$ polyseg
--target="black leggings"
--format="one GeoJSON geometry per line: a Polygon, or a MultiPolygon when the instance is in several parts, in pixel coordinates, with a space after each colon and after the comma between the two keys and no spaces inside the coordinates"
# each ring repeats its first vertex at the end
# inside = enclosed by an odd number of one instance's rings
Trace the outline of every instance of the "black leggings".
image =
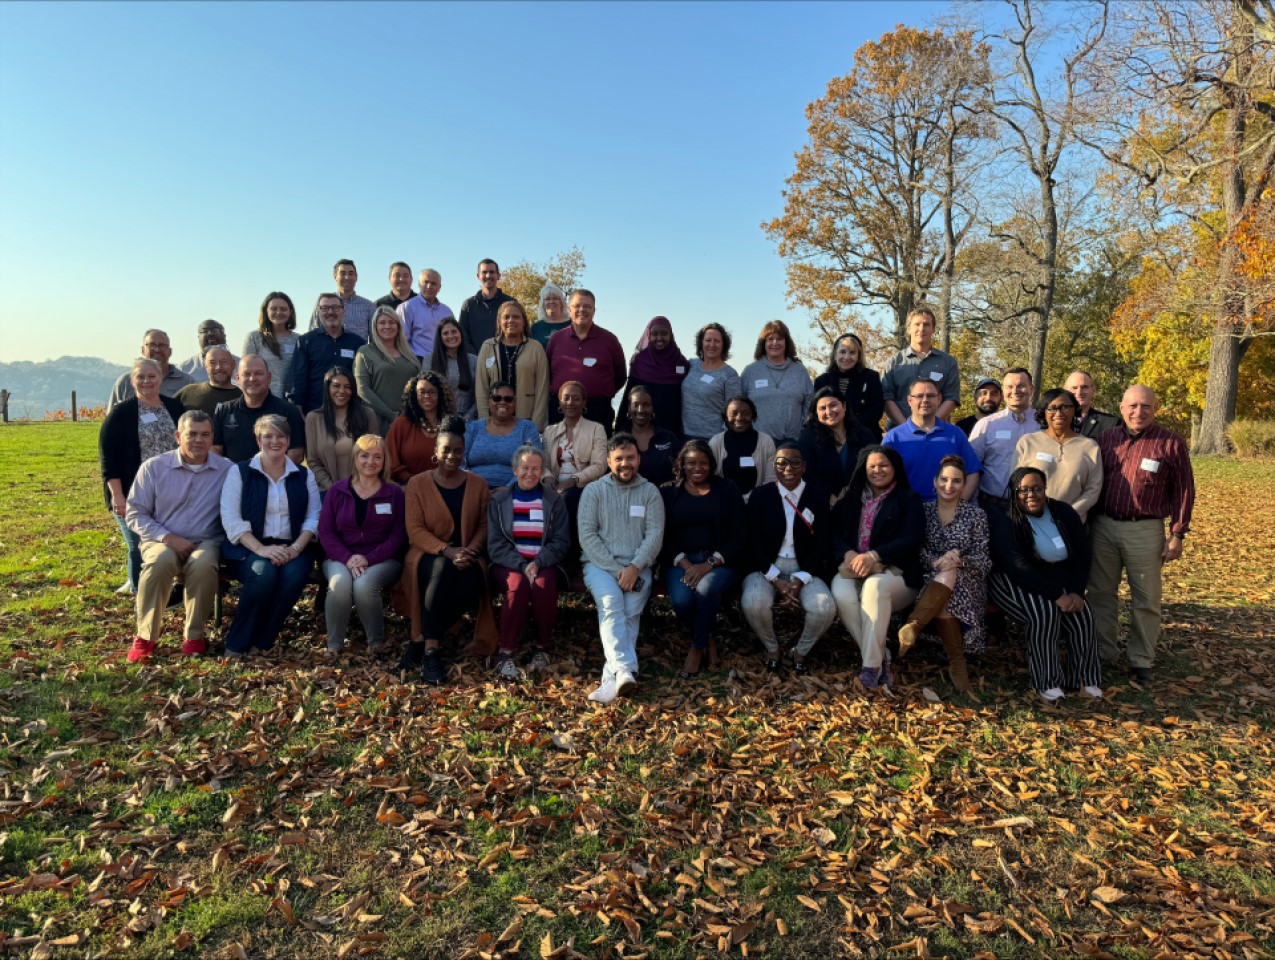
{"type": "Polygon", "coordinates": [[[483,570],[476,562],[463,569],[457,567],[454,562],[440,555],[422,557],[418,565],[418,583],[421,601],[421,620],[423,640],[438,639],[466,612],[475,608],[481,596],[483,585],[483,570]]]}

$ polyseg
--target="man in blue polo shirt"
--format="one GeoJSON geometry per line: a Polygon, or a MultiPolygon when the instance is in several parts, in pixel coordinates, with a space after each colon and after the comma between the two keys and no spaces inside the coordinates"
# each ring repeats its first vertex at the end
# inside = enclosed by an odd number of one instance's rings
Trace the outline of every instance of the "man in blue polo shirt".
{"type": "Polygon", "coordinates": [[[963,458],[968,475],[962,497],[969,501],[977,494],[982,466],[969,441],[958,427],[937,418],[941,395],[938,385],[926,376],[912,380],[908,387],[910,418],[887,432],[882,443],[900,452],[911,487],[926,501],[936,500],[934,484],[942,457],[954,454],[963,458]]]}

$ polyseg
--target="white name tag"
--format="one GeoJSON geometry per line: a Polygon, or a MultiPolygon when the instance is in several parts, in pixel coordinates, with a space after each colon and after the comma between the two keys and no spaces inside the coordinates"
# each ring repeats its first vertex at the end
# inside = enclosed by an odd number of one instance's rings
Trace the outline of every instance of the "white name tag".
{"type": "Polygon", "coordinates": [[[341,357],[347,359],[352,359],[354,356],[354,351],[350,349],[341,349],[340,352],[341,357]]]}
{"type": "Polygon", "coordinates": [[[375,504],[375,510],[378,515],[392,515],[392,504],[383,502],[375,504]]]}
{"type": "Polygon", "coordinates": [[[801,514],[808,523],[813,524],[815,517],[813,513],[809,508],[803,509],[801,514]]]}
{"type": "Polygon", "coordinates": [[[1065,549],[1065,544],[1064,539],[1060,536],[1056,536],[1052,538],[1052,540],[1054,546],[1059,549],[1065,549]]]}
{"type": "Polygon", "coordinates": [[[286,354],[290,354],[294,352],[295,347],[295,343],[291,341],[283,344],[282,347],[282,352],[286,354]]]}
{"type": "Polygon", "coordinates": [[[1035,459],[1040,461],[1053,463],[1055,459],[1053,455],[1045,452],[1039,452],[1035,454],[1035,459]]]}
{"type": "Polygon", "coordinates": [[[1157,473],[1159,469],[1160,465],[1159,461],[1147,458],[1144,458],[1141,462],[1141,469],[1153,473],[1157,473]]]}
{"type": "Polygon", "coordinates": [[[759,389],[763,389],[768,387],[768,379],[759,379],[755,381],[755,388],[759,389]]]}
{"type": "Polygon", "coordinates": [[[701,377],[701,382],[708,384],[712,384],[714,382],[714,378],[708,374],[703,374],[701,377]]]}
{"type": "Polygon", "coordinates": [[[675,366],[675,372],[678,374],[684,374],[686,371],[685,366],[681,365],[675,366]]]}
{"type": "Polygon", "coordinates": [[[646,514],[646,509],[644,505],[631,505],[629,509],[629,516],[637,518],[643,518],[646,514]]]}
{"type": "Polygon", "coordinates": [[[935,371],[930,374],[929,377],[932,381],[937,382],[943,380],[943,373],[935,371]]]}
{"type": "Polygon", "coordinates": [[[529,519],[533,521],[543,521],[544,517],[544,513],[542,509],[533,509],[529,511],[529,519]]]}
{"type": "Polygon", "coordinates": [[[586,367],[592,367],[596,365],[598,359],[591,357],[587,357],[583,359],[583,365],[586,367]]]}
{"type": "Polygon", "coordinates": [[[739,463],[741,467],[755,467],[755,462],[753,457],[749,456],[747,457],[740,457],[739,463]]]}
{"type": "Polygon", "coordinates": [[[158,417],[155,413],[145,412],[140,415],[139,419],[141,423],[148,424],[154,423],[158,421],[158,417]]]}
{"type": "Polygon", "coordinates": [[[1012,431],[1008,430],[997,430],[995,433],[995,439],[1000,440],[1004,440],[1011,439],[1012,435],[1012,431]]]}
{"type": "Polygon", "coordinates": [[[495,366],[496,360],[494,356],[487,358],[485,364],[486,369],[495,366]]]}

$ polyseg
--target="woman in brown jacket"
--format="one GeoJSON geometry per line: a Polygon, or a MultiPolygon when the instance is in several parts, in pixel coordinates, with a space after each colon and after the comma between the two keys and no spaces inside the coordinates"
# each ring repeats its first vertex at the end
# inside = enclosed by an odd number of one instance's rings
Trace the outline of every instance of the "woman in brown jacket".
{"type": "Polygon", "coordinates": [[[465,423],[452,415],[440,423],[434,456],[436,468],[413,477],[406,488],[406,519],[409,544],[401,585],[411,618],[411,640],[398,666],[403,671],[420,664],[422,681],[432,685],[442,684],[447,676],[440,649],[441,636],[468,610],[478,609],[478,620],[474,637],[461,654],[489,654],[497,648],[496,626],[487,588],[485,555],[489,493],[485,480],[459,468],[464,458],[465,423]]]}

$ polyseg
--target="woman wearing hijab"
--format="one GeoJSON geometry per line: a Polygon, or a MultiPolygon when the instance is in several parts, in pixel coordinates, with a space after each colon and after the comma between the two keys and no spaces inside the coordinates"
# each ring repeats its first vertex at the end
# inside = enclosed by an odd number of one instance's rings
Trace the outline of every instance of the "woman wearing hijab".
{"type": "Polygon", "coordinates": [[[659,414],[661,424],[674,433],[680,432],[682,423],[682,384],[690,368],[689,362],[677,346],[668,317],[656,316],[647,325],[638,343],[630,365],[630,375],[624,390],[624,398],[615,422],[617,430],[629,431],[631,427],[629,416],[629,396],[636,386],[644,386],[659,414]]]}

